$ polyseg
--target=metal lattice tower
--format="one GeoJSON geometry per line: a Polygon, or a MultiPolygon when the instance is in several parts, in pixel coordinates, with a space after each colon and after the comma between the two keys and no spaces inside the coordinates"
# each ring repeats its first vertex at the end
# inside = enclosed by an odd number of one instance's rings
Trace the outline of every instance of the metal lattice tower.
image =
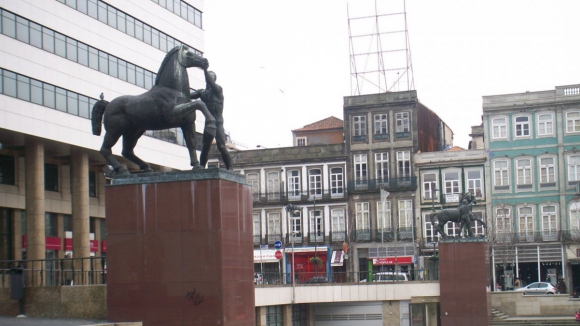
{"type": "Polygon", "coordinates": [[[374,0],[374,15],[351,18],[350,11],[347,6],[348,15],[351,85],[351,95],[356,95],[387,92],[414,90],[414,81],[406,15],[406,5],[405,0],[398,0],[380,1],[381,7],[377,5],[377,0],[374,0]]]}

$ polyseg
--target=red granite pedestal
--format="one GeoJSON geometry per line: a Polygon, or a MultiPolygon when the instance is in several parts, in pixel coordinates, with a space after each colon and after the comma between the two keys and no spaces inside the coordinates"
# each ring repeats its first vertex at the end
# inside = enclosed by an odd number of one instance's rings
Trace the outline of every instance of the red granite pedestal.
{"type": "Polygon", "coordinates": [[[255,325],[253,271],[252,200],[251,191],[241,176],[227,171],[213,169],[200,172],[180,172],[137,175],[113,180],[113,184],[106,187],[107,267],[107,294],[108,322],[142,321],[144,326],[181,325],[255,325]]]}
{"type": "Polygon", "coordinates": [[[439,242],[440,293],[440,304],[441,324],[447,326],[488,326],[491,314],[490,293],[487,288],[490,284],[489,272],[489,258],[487,242],[481,241],[484,239],[475,239],[471,240],[461,240],[461,242],[439,242]]]}

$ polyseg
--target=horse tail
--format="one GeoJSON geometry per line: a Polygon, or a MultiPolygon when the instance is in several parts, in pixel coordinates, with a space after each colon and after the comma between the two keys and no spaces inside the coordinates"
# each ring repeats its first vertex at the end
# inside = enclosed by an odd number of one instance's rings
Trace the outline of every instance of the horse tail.
{"type": "Polygon", "coordinates": [[[92,127],[92,131],[93,135],[95,135],[99,136],[101,134],[102,126],[101,128],[102,123],[102,119],[106,108],[109,103],[110,102],[103,100],[101,100],[96,102],[92,109],[91,118],[92,127]]]}

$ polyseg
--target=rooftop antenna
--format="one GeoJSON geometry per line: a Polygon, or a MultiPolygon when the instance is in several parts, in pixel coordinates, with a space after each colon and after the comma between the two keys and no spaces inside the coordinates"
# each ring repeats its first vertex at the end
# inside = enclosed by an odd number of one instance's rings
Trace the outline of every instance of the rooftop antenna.
{"type": "Polygon", "coordinates": [[[379,8],[376,0],[374,0],[374,15],[368,16],[350,17],[350,11],[347,3],[347,8],[349,35],[350,65],[351,81],[351,95],[356,95],[397,91],[415,90],[406,13],[406,0],[394,0],[383,3],[383,7],[379,8]]]}

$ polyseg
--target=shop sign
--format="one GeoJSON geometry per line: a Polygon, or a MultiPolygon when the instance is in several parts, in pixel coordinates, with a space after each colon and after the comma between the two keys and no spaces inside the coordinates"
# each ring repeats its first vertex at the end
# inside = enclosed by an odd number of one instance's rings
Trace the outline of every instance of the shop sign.
{"type": "Polygon", "coordinates": [[[372,259],[373,263],[374,266],[381,265],[391,265],[400,264],[398,265],[412,264],[413,262],[413,257],[415,256],[402,256],[398,257],[392,257],[374,258],[372,259]]]}
{"type": "Polygon", "coordinates": [[[275,255],[276,251],[277,250],[254,250],[254,263],[263,263],[278,262],[278,260],[275,255]]]}

